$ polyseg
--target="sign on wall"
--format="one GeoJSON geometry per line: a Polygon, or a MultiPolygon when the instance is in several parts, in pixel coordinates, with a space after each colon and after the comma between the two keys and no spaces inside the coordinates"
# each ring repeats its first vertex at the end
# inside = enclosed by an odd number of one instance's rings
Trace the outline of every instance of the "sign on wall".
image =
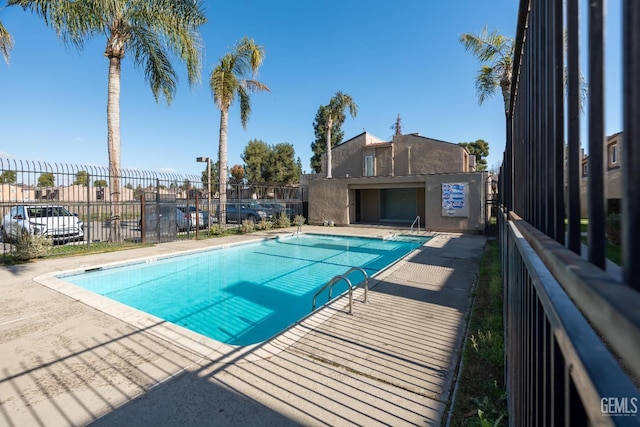
{"type": "Polygon", "coordinates": [[[469,217],[468,195],[469,182],[465,183],[442,183],[442,216],[447,217],[469,217]]]}

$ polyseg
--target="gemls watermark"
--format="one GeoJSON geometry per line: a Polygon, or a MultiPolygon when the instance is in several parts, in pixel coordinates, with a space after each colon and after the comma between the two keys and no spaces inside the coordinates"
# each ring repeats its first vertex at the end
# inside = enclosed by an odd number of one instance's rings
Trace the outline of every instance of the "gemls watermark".
{"type": "Polygon", "coordinates": [[[640,403],[637,397],[603,397],[601,399],[600,408],[603,415],[610,416],[637,416],[640,403]]]}

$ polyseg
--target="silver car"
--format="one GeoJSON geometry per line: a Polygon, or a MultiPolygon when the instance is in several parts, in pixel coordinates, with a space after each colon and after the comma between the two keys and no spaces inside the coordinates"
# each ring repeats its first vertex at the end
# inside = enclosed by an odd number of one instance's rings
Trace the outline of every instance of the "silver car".
{"type": "Polygon", "coordinates": [[[195,206],[177,205],[178,213],[178,228],[182,230],[186,229],[187,227],[193,229],[197,225],[201,228],[208,228],[208,212],[202,210],[198,210],[195,206]],[[181,219],[183,222],[181,226],[181,219]]]}
{"type": "Polygon", "coordinates": [[[57,205],[20,205],[12,207],[8,213],[3,217],[1,227],[1,233],[4,241],[15,241],[22,233],[29,233],[35,235],[43,235],[50,238],[55,242],[71,241],[84,239],[84,223],[80,221],[76,215],[70,213],[65,207],[57,205]]]}

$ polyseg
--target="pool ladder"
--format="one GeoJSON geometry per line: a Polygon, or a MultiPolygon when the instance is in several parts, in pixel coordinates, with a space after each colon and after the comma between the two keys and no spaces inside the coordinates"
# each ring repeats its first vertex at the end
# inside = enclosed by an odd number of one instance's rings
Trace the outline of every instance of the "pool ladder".
{"type": "Polygon", "coordinates": [[[348,271],[343,274],[335,276],[319,289],[315,294],[312,301],[312,311],[316,310],[316,300],[319,294],[328,288],[328,303],[332,298],[332,292],[333,286],[343,280],[347,283],[349,296],[349,314],[352,314],[353,306],[353,291],[354,287],[348,278],[348,274],[354,271],[360,271],[364,277],[364,302],[367,303],[368,283],[368,276],[365,270],[359,267],[351,267],[348,271]]]}
{"type": "Polygon", "coordinates": [[[421,233],[420,232],[420,216],[417,216],[414,220],[410,228],[410,234],[414,233],[413,232],[414,227],[416,224],[417,222],[417,234],[421,233]]]}

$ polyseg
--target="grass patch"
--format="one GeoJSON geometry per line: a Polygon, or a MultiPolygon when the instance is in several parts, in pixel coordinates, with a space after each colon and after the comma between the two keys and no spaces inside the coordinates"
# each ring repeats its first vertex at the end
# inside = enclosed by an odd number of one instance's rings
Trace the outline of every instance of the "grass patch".
{"type": "Polygon", "coordinates": [[[487,243],[481,264],[478,284],[475,291],[476,295],[469,323],[469,335],[462,357],[462,368],[458,381],[458,387],[455,404],[452,411],[451,426],[492,426],[507,425],[507,405],[504,379],[503,295],[503,290],[497,241],[491,241],[487,243]]]}
{"type": "MultiPolygon", "coordinates": [[[[618,265],[622,267],[622,258],[621,247],[613,244],[607,241],[606,245],[605,254],[606,258],[618,265]]],[[[588,236],[582,236],[581,239],[582,243],[588,246],[588,236]]]]}
{"type": "Polygon", "coordinates": [[[141,244],[137,242],[125,242],[120,243],[98,242],[92,242],[89,247],[85,242],[84,244],[66,245],[54,246],[51,250],[49,257],[60,257],[82,255],[112,252],[150,246],[154,246],[151,244],[141,244]]]}
{"type": "MultiPolygon", "coordinates": [[[[581,218],[580,221],[580,229],[581,233],[589,232],[588,231],[588,224],[589,222],[587,218],[581,218]]],[[[565,231],[568,231],[568,221],[566,218],[564,221],[565,227],[565,231]]]]}
{"type": "MultiPolygon", "coordinates": [[[[622,262],[621,247],[612,243],[607,240],[607,246],[605,252],[607,258],[616,264],[622,267],[622,262]]],[[[580,219],[580,227],[581,233],[588,233],[588,227],[589,221],[585,218],[580,219]]],[[[588,239],[586,236],[582,236],[581,239],[582,243],[588,246],[588,239]]],[[[565,218],[565,225],[567,224],[567,220],[565,218]]]]}
{"type": "Polygon", "coordinates": [[[3,253],[0,257],[0,265],[11,265],[23,263],[38,258],[57,258],[71,256],[94,254],[112,252],[143,247],[154,245],[150,244],[141,244],[137,242],[125,242],[119,243],[99,242],[95,242],[88,246],[85,244],[63,245],[54,245],[50,247],[45,255],[33,255],[26,258],[21,256],[20,251],[15,250],[3,253]]]}

